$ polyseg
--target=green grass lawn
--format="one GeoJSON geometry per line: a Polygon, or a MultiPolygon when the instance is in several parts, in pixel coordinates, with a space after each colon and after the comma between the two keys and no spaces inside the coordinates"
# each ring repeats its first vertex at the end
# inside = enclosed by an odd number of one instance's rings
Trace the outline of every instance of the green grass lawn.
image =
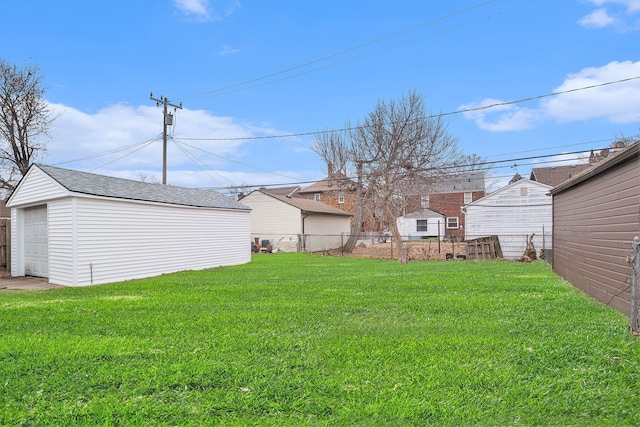
{"type": "Polygon", "coordinates": [[[38,292],[0,291],[0,425],[363,425],[640,425],[640,341],[629,334],[626,317],[593,301],[557,277],[545,263],[521,264],[497,261],[413,262],[406,266],[390,260],[321,257],[304,254],[255,255],[250,264],[195,272],[186,272],[117,284],[38,292]]]}

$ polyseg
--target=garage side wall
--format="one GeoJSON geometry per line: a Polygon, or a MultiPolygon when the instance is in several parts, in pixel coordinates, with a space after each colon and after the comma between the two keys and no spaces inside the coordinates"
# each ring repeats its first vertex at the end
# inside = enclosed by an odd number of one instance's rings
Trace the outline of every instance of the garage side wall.
{"type": "MultiPolygon", "coordinates": [[[[51,257],[50,283],[77,286],[106,283],[153,276],[177,271],[192,270],[245,263],[250,261],[250,211],[197,208],[96,199],[77,198],[63,208],[61,203],[59,214],[64,215],[71,210],[71,225],[67,218],[50,231],[52,250],[55,245],[71,247],[58,258],[51,257]],[[76,244],[69,245],[66,240],[71,233],[76,244]],[[62,258],[76,260],[72,266],[62,258]]],[[[52,218],[58,213],[52,208],[49,224],[59,223],[52,218]]]]}
{"type": "Polygon", "coordinates": [[[631,242],[635,236],[640,234],[640,161],[637,156],[619,167],[599,174],[584,182],[553,195],[554,246],[553,267],[556,272],[568,281],[592,297],[628,315],[630,311],[630,286],[631,268],[626,259],[631,252],[631,242]]]}
{"type": "Polygon", "coordinates": [[[351,217],[345,216],[310,214],[304,220],[304,226],[306,239],[306,250],[310,252],[315,252],[338,248],[347,241],[350,230],[351,217]]]}
{"type": "Polygon", "coordinates": [[[268,240],[281,250],[290,251],[297,251],[299,235],[302,234],[301,213],[299,209],[282,202],[274,198],[259,192],[253,192],[241,200],[241,203],[251,208],[251,240],[258,237],[259,243],[264,240],[268,240]]]}

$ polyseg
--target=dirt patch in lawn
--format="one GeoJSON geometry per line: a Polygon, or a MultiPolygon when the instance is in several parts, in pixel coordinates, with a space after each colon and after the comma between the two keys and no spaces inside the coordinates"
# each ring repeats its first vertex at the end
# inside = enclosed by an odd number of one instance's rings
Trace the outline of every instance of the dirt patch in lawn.
{"type": "MultiPolygon", "coordinates": [[[[409,256],[410,260],[447,260],[447,254],[454,258],[465,256],[465,247],[464,243],[456,243],[432,241],[409,241],[402,244],[409,252],[409,256]]],[[[396,258],[398,254],[398,249],[397,244],[387,243],[380,243],[369,245],[361,244],[357,246],[351,254],[344,253],[341,249],[337,249],[324,252],[328,255],[335,256],[342,256],[368,258],[391,259],[396,258]]]]}

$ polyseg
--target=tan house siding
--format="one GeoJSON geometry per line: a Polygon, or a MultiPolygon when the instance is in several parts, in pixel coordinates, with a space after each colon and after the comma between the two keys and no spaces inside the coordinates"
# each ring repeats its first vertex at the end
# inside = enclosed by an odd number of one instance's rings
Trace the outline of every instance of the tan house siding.
{"type": "Polygon", "coordinates": [[[565,183],[553,189],[553,229],[554,239],[553,268],[562,277],[592,297],[628,315],[630,311],[630,280],[631,270],[626,260],[631,251],[631,242],[636,235],[640,235],[640,160],[637,143],[628,150],[585,173],[583,179],[577,179],[572,183],[565,183]]]}

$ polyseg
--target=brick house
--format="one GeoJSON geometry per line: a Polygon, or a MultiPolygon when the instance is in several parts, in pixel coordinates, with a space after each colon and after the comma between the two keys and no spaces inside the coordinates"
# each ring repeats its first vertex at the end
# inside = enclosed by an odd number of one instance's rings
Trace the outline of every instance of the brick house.
{"type": "MultiPolygon", "coordinates": [[[[358,198],[356,188],[356,183],[341,172],[334,172],[330,166],[327,177],[307,187],[298,190],[291,194],[292,197],[308,199],[318,201],[355,215],[358,198]]],[[[362,231],[381,231],[381,226],[379,216],[373,206],[365,206],[363,217],[362,231]]]]}
{"type": "Polygon", "coordinates": [[[485,172],[472,172],[442,177],[438,181],[407,185],[403,191],[405,203],[404,215],[424,209],[428,209],[439,213],[445,216],[445,238],[456,241],[460,241],[464,239],[465,218],[461,211],[462,207],[485,196],[485,172]]]}

